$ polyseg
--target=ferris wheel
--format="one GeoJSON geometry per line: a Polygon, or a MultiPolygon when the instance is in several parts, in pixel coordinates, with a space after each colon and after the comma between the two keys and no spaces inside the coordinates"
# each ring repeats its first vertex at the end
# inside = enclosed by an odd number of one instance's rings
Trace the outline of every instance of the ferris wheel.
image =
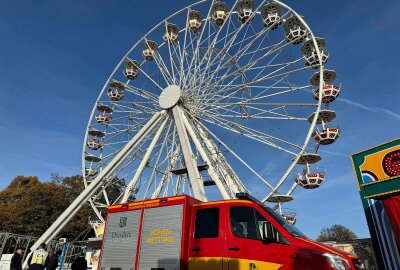
{"type": "Polygon", "coordinates": [[[105,209],[109,204],[188,193],[204,202],[209,198],[233,199],[238,192],[250,192],[265,202],[280,204],[293,200],[291,195],[298,186],[307,189],[318,188],[325,179],[325,173],[316,164],[322,159],[318,152],[319,146],[333,143],[339,136],[339,128],[331,123],[337,115],[329,107],[339,94],[340,86],[335,84],[336,72],[324,68],[329,56],[324,39],[315,36],[302,16],[280,1],[243,0],[226,2],[206,0],[187,6],[163,20],[137,41],[116,66],[100,92],[89,120],[82,153],[82,168],[85,186],[89,187],[94,180],[102,177],[101,184],[92,194],[89,201],[99,218],[103,219],[105,209]]]}

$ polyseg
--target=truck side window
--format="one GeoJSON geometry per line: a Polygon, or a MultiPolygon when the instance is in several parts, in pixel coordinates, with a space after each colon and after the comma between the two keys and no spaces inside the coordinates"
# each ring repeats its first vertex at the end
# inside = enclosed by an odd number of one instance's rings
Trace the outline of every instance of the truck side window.
{"type": "Polygon", "coordinates": [[[238,237],[244,238],[261,240],[262,223],[266,220],[258,211],[251,207],[243,206],[234,206],[230,208],[230,221],[231,229],[234,235],[238,237]]]}
{"type": "Polygon", "coordinates": [[[219,233],[219,208],[209,208],[205,209],[198,209],[196,213],[195,229],[194,236],[196,238],[214,238],[218,237],[219,233]]]}

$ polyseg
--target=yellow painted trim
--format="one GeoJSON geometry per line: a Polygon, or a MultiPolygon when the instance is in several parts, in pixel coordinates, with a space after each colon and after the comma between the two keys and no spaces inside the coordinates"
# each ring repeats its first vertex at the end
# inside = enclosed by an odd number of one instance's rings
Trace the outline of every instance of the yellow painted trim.
{"type": "Polygon", "coordinates": [[[123,206],[121,205],[113,205],[108,207],[110,208],[108,209],[113,209],[120,208],[123,206]]]}
{"type": "Polygon", "coordinates": [[[193,257],[189,259],[189,270],[219,270],[223,267],[224,269],[229,267],[230,270],[240,270],[244,269],[263,270],[278,270],[284,265],[271,262],[254,260],[234,258],[218,257],[193,257]]]}
{"type": "Polygon", "coordinates": [[[302,240],[309,243],[319,247],[330,252],[343,257],[343,255],[335,250],[328,247],[314,242],[303,238],[299,238],[302,240]]]}
{"type": "Polygon", "coordinates": [[[219,201],[207,202],[195,204],[193,205],[196,206],[210,205],[217,204],[224,204],[233,202],[236,203],[240,202],[238,203],[252,204],[252,202],[247,200],[223,200],[219,201]]]}
{"type": "Polygon", "coordinates": [[[158,202],[160,202],[160,199],[155,199],[153,200],[145,201],[142,203],[146,204],[158,202]]]}
{"type": "Polygon", "coordinates": [[[400,176],[398,175],[396,176],[395,176],[379,180],[371,182],[365,183],[361,185],[362,187],[372,185],[377,183],[380,182],[390,181],[391,180],[400,178],[400,176]]]}
{"type": "MultiPolygon", "coordinates": [[[[162,200],[158,199],[154,199],[152,200],[137,202],[132,202],[128,204],[128,207],[138,206],[140,205],[144,207],[146,207],[146,205],[154,203],[158,203],[162,200]]],[[[166,198],[168,202],[169,201],[177,200],[185,198],[185,196],[178,196],[176,197],[166,198]]],[[[109,205],[109,209],[113,209],[120,208],[125,204],[119,204],[110,206],[109,205]]]]}
{"type": "Polygon", "coordinates": [[[390,192],[385,192],[374,195],[369,196],[365,196],[365,199],[369,199],[373,198],[384,197],[388,195],[399,193],[400,193],[400,189],[396,189],[398,190],[388,191],[390,192]]]}
{"type": "Polygon", "coordinates": [[[134,203],[130,203],[128,204],[129,208],[131,206],[141,205],[145,203],[142,202],[138,202],[134,203]]]}
{"type": "Polygon", "coordinates": [[[180,196],[176,197],[168,198],[167,201],[170,201],[177,200],[185,198],[185,196],[180,196]]]}

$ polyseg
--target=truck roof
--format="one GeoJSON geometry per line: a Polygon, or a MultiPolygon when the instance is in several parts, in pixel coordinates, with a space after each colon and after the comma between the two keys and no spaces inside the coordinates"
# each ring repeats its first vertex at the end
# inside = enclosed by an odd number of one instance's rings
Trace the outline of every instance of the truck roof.
{"type": "Polygon", "coordinates": [[[173,196],[154,199],[150,199],[141,201],[123,203],[121,204],[117,204],[109,206],[109,212],[115,212],[123,210],[121,209],[127,210],[142,209],[140,208],[158,207],[172,205],[185,203],[187,201],[191,201],[194,206],[216,204],[223,204],[235,202],[235,203],[239,202],[244,203],[252,203],[251,200],[243,199],[224,200],[220,200],[208,202],[202,202],[190,196],[186,195],[179,195],[177,196],[173,196]]]}

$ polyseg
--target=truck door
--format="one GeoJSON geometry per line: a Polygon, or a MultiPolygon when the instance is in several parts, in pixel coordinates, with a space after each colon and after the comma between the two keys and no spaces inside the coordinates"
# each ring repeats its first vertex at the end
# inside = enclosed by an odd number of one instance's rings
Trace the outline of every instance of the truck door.
{"type": "Polygon", "coordinates": [[[274,243],[265,243],[261,240],[262,224],[267,219],[254,208],[252,206],[242,205],[230,206],[228,210],[227,225],[228,223],[226,242],[226,251],[229,270],[268,270],[281,269],[285,262],[284,260],[285,256],[282,256],[282,244],[274,243]]]}
{"type": "Polygon", "coordinates": [[[223,270],[225,252],[224,251],[225,244],[224,239],[225,235],[224,224],[224,213],[222,208],[219,204],[215,205],[195,206],[192,221],[189,240],[188,252],[189,256],[189,270],[223,270]]]}
{"type": "Polygon", "coordinates": [[[109,214],[107,218],[107,224],[104,236],[101,258],[100,265],[100,270],[134,270],[136,258],[137,245],[137,241],[139,233],[141,210],[134,211],[128,211],[113,213],[109,214]]]}

